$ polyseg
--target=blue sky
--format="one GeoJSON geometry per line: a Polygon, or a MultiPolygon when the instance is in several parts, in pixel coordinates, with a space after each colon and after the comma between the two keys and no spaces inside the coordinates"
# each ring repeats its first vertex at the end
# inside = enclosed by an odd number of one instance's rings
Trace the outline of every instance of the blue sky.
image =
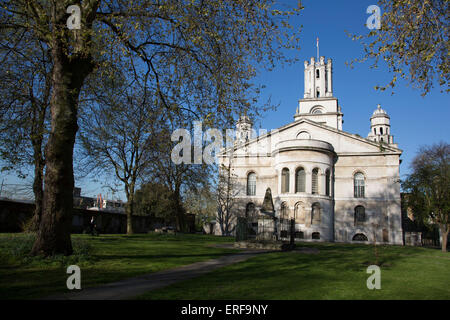
{"type": "Polygon", "coordinates": [[[299,17],[292,21],[295,26],[303,25],[301,36],[301,50],[298,54],[300,61],[294,65],[278,68],[271,72],[262,72],[259,78],[267,87],[264,93],[266,98],[270,96],[273,103],[279,103],[277,111],[266,115],[261,122],[262,129],[274,129],[293,121],[293,116],[304,89],[303,61],[316,56],[316,37],[320,38],[320,55],[333,60],[333,94],[337,98],[344,114],[343,130],[366,137],[370,130],[370,118],[378,103],[387,111],[391,119],[391,130],[395,141],[403,151],[401,169],[401,176],[409,172],[409,165],[419,146],[442,141],[449,142],[450,96],[446,93],[441,93],[438,86],[423,98],[419,90],[413,88],[403,81],[397,82],[394,95],[390,89],[382,92],[373,89],[377,85],[386,85],[391,79],[391,75],[383,63],[378,69],[370,69],[370,63],[357,63],[353,69],[345,65],[346,61],[362,57],[363,53],[361,44],[347,36],[346,31],[355,34],[366,34],[370,31],[364,26],[369,15],[366,11],[367,7],[377,1],[358,1],[350,0],[330,1],[304,0],[303,4],[305,8],[299,17]]]}
{"type": "MultiPolygon", "coordinates": [[[[344,63],[363,55],[362,45],[347,36],[346,31],[355,34],[366,34],[369,30],[364,26],[369,15],[365,12],[369,5],[376,4],[376,0],[342,0],[338,1],[304,0],[303,4],[305,8],[300,15],[292,21],[295,27],[303,26],[301,37],[301,51],[286,54],[299,56],[300,61],[293,65],[277,68],[270,72],[261,72],[256,82],[265,84],[266,88],[263,92],[263,98],[271,97],[272,102],[279,104],[277,111],[266,114],[260,124],[262,128],[270,130],[292,122],[299,98],[303,96],[303,61],[316,56],[316,38],[320,37],[320,55],[333,58],[333,93],[338,100],[344,114],[343,130],[366,137],[370,129],[370,118],[378,103],[387,111],[391,119],[391,130],[395,141],[403,151],[401,169],[401,176],[409,172],[409,165],[419,146],[438,142],[442,140],[449,142],[450,96],[440,92],[440,87],[436,88],[425,97],[421,97],[421,92],[410,87],[407,83],[400,81],[396,87],[394,96],[389,89],[383,92],[375,91],[374,86],[389,83],[391,76],[383,64],[377,69],[369,69],[370,63],[356,64],[353,70],[344,63]]],[[[77,181],[77,186],[82,186],[82,194],[91,196],[98,193],[107,194],[108,190],[89,180],[77,181]]],[[[12,175],[2,176],[6,183],[24,183],[12,175]]],[[[296,1],[285,0],[281,3],[294,5],[296,1]]],[[[120,197],[125,198],[121,192],[120,197]]]]}

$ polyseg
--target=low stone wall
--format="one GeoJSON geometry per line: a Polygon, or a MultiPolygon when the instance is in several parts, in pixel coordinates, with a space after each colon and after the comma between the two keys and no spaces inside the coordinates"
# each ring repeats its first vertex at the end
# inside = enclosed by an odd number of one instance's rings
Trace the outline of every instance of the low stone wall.
{"type": "MultiPolygon", "coordinates": [[[[126,233],[126,215],[122,213],[81,209],[74,208],[72,219],[72,233],[81,233],[85,230],[89,230],[89,223],[92,216],[96,217],[96,223],[100,233],[126,233]]],[[[0,200],[0,232],[21,232],[23,224],[33,216],[34,207],[33,203],[5,200],[0,200]]],[[[141,216],[133,216],[133,222],[134,232],[139,233],[144,233],[154,229],[154,225],[162,222],[151,217],[141,216]]]]}
{"type": "Polygon", "coordinates": [[[253,249],[270,250],[289,250],[294,248],[289,246],[289,244],[280,242],[262,241],[238,241],[234,243],[234,247],[237,248],[253,249]]]}

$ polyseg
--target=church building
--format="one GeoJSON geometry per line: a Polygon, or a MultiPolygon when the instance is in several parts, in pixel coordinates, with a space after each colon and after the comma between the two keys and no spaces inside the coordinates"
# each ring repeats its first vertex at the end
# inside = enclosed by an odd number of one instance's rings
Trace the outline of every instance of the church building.
{"type": "MultiPolygon", "coordinates": [[[[234,147],[222,150],[219,156],[219,164],[229,168],[235,182],[233,214],[237,223],[237,217],[246,217],[253,221],[256,235],[261,225],[260,218],[270,216],[263,207],[267,195],[271,195],[273,207],[273,234],[278,239],[283,238],[282,228],[276,223],[287,219],[295,221],[296,240],[309,241],[356,242],[402,244],[400,185],[399,165],[402,151],[394,141],[387,112],[378,105],[370,118],[370,132],[366,138],[343,131],[343,112],[337,98],[333,94],[333,80],[332,60],[320,57],[319,62],[312,58],[304,63],[304,96],[299,101],[293,122],[275,130],[255,136],[251,119],[246,115],[241,116],[237,123],[237,137],[234,147]]],[[[216,224],[216,232],[220,234],[220,227],[216,224]]]]}

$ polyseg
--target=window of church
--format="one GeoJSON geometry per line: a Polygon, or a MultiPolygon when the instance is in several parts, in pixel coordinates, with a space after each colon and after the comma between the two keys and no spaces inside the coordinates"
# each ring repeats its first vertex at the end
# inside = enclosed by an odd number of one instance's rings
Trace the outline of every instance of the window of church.
{"type": "Polygon", "coordinates": [[[305,171],[303,168],[299,168],[296,172],[296,192],[305,192],[305,171]]]}
{"type": "Polygon", "coordinates": [[[380,130],[380,134],[383,135],[383,128],[381,126],[380,130]]]}
{"type": "Polygon", "coordinates": [[[313,232],[312,235],[312,239],[320,239],[320,233],[318,232],[313,232]]]}
{"type": "Polygon", "coordinates": [[[356,208],[355,206],[354,220],[354,224],[355,226],[362,225],[364,224],[366,220],[365,209],[363,206],[357,206],[356,208]]]}
{"type": "Polygon", "coordinates": [[[296,231],[294,235],[295,238],[298,239],[304,239],[304,232],[300,231],[296,231]]]}
{"type": "Polygon", "coordinates": [[[255,211],[255,207],[254,203],[251,202],[247,204],[246,208],[245,217],[248,218],[252,218],[254,215],[255,211]]]}
{"type": "Polygon", "coordinates": [[[321,210],[320,205],[319,203],[315,203],[312,205],[311,218],[311,223],[314,224],[320,224],[321,218],[321,210]]]}
{"type": "Polygon", "coordinates": [[[316,71],[316,78],[319,79],[320,77],[320,72],[318,68],[316,71]]]}
{"type": "Polygon", "coordinates": [[[330,196],[330,170],[327,169],[326,171],[325,180],[325,192],[326,196],[330,196]]]}
{"type": "Polygon", "coordinates": [[[318,194],[318,170],[316,167],[312,172],[312,194],[318,194]]]}
{"type": "Polygon", "coordinates": [[[281,205],[280,210],[280,220],[283,221],[289,219],[289,215],[288,208],[287,204],[284,201],[281,205]]]}
{"type": "Polygon", "coordinates": [[[288,193],[289,191],[289,169],[285,168],[282,171],[281,191],[283,193],[288,193]]]}
{"type": "Polygon", "coordinates": [[[352,239],[352,241],[368,241],[367,237],[363,234],[362,233],[358,233],[357,235],[356,233],[352,239]]]}
{"type": "Polygon", "coordinates": [[[254,196],[256,193],[256,175],[253,171],[252,173],[248,174],[247,181],[247,195],[252,196],[254,196]]]}
{"type": "Polygon", "coordinates": [[[360,172],[359,172],[354,175],[354,197],[357,198],[364,198],[365,190],[365,179],[364,175],[360,172]]]}

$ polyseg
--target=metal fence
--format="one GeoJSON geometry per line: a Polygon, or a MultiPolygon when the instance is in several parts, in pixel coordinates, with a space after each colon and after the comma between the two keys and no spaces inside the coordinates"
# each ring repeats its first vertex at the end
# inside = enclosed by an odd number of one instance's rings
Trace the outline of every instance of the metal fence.
{"type": "Polygon", "coordinates": [[[303,232],[296,228],[296,224],[294,219],[279,219],[264,215],[251,219],[243,217],[239,217],[237,221],[236,232],[236,241],[256,240],[265,241],[280,241],[293,243],[296,240],[303,239],[303,232]]]}

